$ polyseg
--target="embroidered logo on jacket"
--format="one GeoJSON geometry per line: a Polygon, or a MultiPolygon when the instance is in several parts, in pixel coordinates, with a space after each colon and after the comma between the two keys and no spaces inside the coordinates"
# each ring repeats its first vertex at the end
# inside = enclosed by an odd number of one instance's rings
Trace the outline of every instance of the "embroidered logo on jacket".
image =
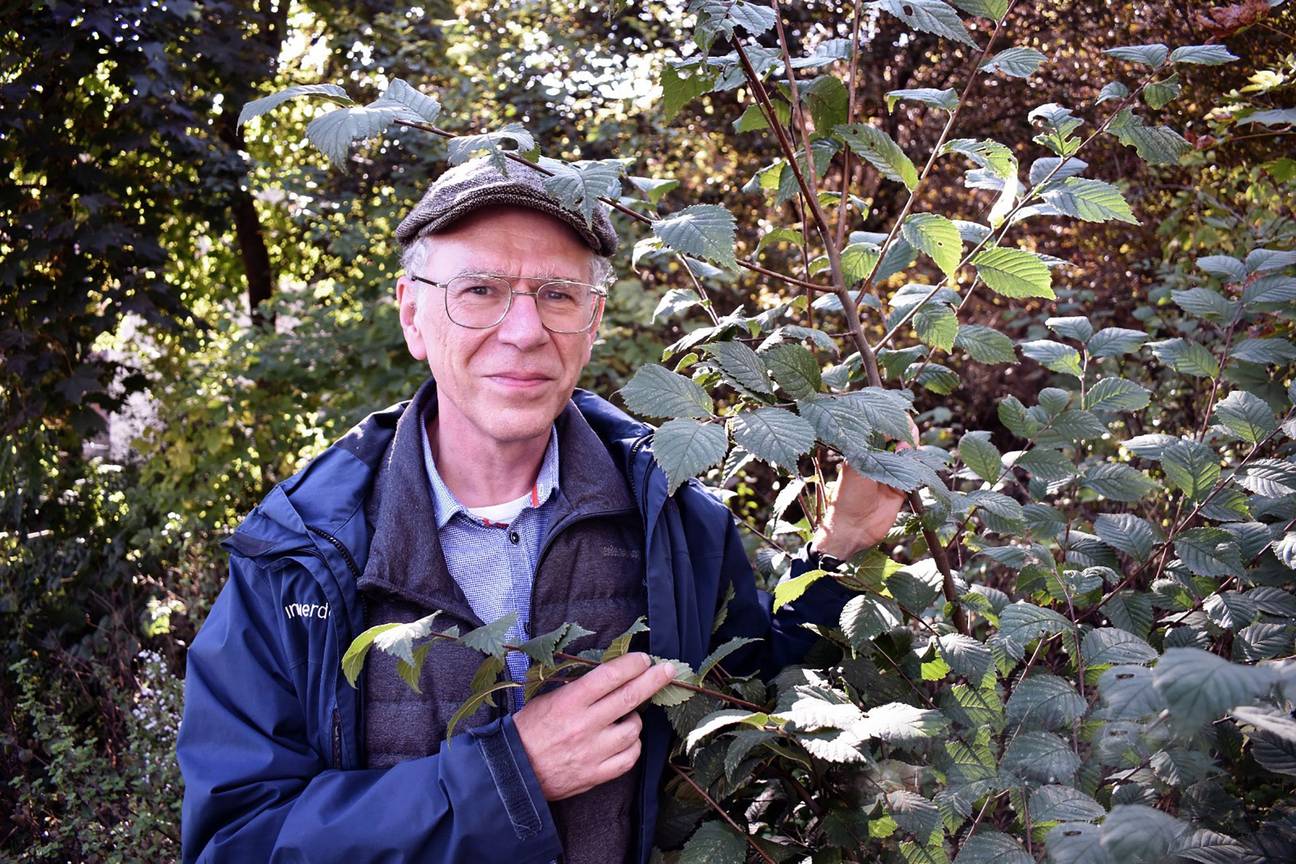
{"type": "Polygon", "coordinates": [[[299,618],[319,618],[324,619],[328,617],[329,613],[329,604],[314,604],[292,603],[284,606],[285,615],[288,619],[299,618]]]}

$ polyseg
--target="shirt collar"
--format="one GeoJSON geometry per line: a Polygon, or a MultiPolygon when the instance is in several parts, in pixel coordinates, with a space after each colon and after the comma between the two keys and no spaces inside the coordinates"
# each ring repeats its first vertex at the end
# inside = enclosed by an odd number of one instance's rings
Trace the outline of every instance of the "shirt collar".
{"type": "MultiPolygon", "coordinates": [[[[463,513],[466,518],[475,519],[465,506],[460,503],[438,474],[427,431],[427,424],[433,415],[430,411],[420,424],[424,462],[430,485],[438,531],[442,529],[457,513],[463,513]]],[[[559,451],[556,427],[551,425],[549,439],[535,484],[535,496],[528,506],[535,508],[544,504],[558,487],[559,469],[559,451]]]]}

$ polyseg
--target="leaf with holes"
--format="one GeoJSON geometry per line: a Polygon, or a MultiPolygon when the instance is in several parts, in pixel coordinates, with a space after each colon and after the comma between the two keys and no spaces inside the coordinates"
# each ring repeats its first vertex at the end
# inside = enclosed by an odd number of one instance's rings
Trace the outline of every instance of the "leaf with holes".
{"type": "Polygon", "coordinates": [[[1001,72],[1009,76],[1019,78],[1028,78],[1036,72],[1041,64],[1048,59],[1044,54],[1032,48],[1024,47],[1011,47],[1000,52],[983,63],[980,68],[986,72],[1001,72]]]}
{"type": "Polygon", "coordinates": [[[882,9],[903,22],[913,29],[951,39],[973,47],[975,44],[955,10],[940,0],[874,0],[867,5],[874,8],[882,9]]]}
{"type": "Polygon", "coordinates": [[[898,145],[883,131],[866,124],[850,124],[836,127],[835,133],[854,153],[870,163],[886,178],[904,184],[910,191],[917,185],[918,175],[914,164],[898,145]]]}
{"type": "Polygon", "coordinates": [[[958,267],[962,254],[962,243],[957,227],[947,218],[931,213],[921,213],[908,216],[902,227],[902,235],[915,248],[927,254],[947,276],[951,276],[958,267]]]}

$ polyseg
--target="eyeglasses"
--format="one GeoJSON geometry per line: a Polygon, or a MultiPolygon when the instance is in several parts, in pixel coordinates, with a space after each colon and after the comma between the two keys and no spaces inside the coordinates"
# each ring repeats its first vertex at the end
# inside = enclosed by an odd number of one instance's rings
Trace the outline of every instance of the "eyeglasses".
{"type": "Polygon", "coordinates": [[[607,290],[591,284],[559,279],[544,280],[533,292],[519,291],[513,287],[514,282],[525,277],[508,277],[491,274],[462,274],[442,283],[411,274],[413,281],[444,288],[446,316],[456,325],[472,329],[488,329],[499,325],[507,316],[515,296],[530,296],[534,298],[541,323],[549,332],[569,334],[587,331],[594,322],[599,300],[607,295],[607,290]]]}

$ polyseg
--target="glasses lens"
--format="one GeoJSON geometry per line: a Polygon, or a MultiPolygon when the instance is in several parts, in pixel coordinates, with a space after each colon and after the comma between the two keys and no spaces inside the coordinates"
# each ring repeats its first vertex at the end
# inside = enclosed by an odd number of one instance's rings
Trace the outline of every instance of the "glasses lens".
{"type": "Polygon", "coordinates": [[[481,275],[466,275],[455,277],[446,284],[446,306],[448,315],[453,322],[462,326],[474,328],[483,328],[495,325],[503,318],[509,305],[510,285],[507,280],[481,275]]]}
{"type": "Polygon", "coordinates": [[[578,332],[586,329],[592,322],[595,310],[596,296],[591,286],[583,283],[560,281],[553,281],[542,284],[537,290],[536,301],[542,323],[550,330],[560,332],[578,332]]]}

